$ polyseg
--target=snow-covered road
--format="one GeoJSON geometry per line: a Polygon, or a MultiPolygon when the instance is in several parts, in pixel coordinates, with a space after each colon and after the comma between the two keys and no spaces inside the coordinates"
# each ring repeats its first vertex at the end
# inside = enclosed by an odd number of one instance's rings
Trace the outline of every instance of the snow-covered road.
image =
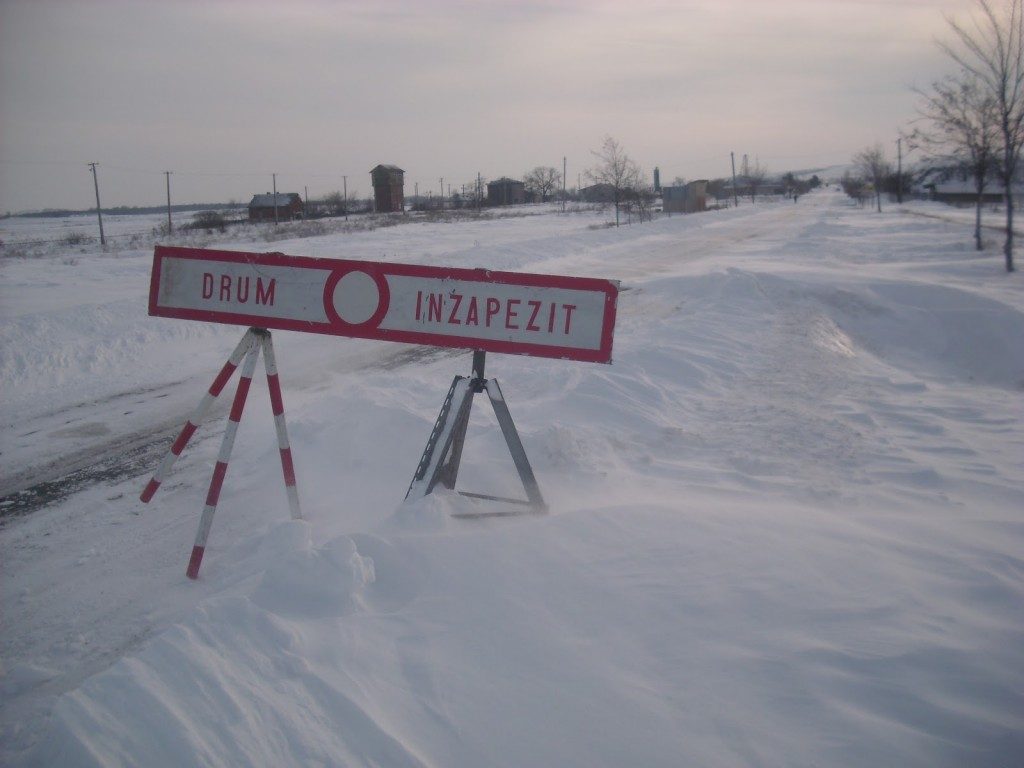
{"type": "MultiPolygon", "coordinates": [[[[0,756],[5,763],[76,765],[998,765],[1024,762],[1024,326],[1024,283],[1002,272],[998,250],[974,254],[968,227],[892,212],[877,216],[826,190],[793,203],[758,205],[607,230],[595,213],[427,224],[272,243],[217,243],[218,247],[603,277],[622,280],[614,366],[493,355],[487,371],[500,379],[552,514],[513,520],[453,521],[477,503],[450,493],[402,506],[403,494],[452,375],[468,373],[470,354],[275,332],[306,522],[288,519],[265,385],[255,381],[199,582],[183,576],[223,422],[223,407],[201,431],[151,505],[137,502],[147,472],[131,462],[28,516],[4,519],[0,540],[3,573],[0,756]]],[[[0,264],[0,434],[5,488],[55,479],[70,456],[84,467],[123,456],[125,447],[160,444],[189,413],[244,329],[145,317],[150,253],[66,254],[0,264]]],[[[515,478],[494,419],[475,410],[459,487],[513,495],[515,478]]]]}

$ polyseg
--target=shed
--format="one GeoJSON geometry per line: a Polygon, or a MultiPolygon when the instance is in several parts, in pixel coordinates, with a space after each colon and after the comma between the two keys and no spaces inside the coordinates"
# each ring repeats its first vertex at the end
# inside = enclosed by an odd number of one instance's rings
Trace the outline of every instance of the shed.
{"type": "Polygon", "coordinates": [[[599,183],[580,189],[580,195],[583,200],[587,202],[600,203],[615,202],[617,197],[621,197],[612,184],[602,183],[599,183]]]}
{"type": "Polygon", "coordinates": [[[394,165],[380,164],[373,168],[370,172],[374,192],[375,210],[380,213],[387,212],[404,212],[404,170],[394,165]]]}
{"type": "Polygon", "coordinates": [[[289,220],[303,217],[304,208],[301,196],[297,193],[266,193],[254,195],[248,207],[249,221],[262,221],[289,220]],[[277,210],[275,217],[275,205],[277,210]]]}
{"type": "MultiPolygon", "coordinates": [[[[971,206],[976,204],[978,197],[975,182],[971,179],[963,180],[954,178],[932,181],[921,185],[928,194],[929,199],[957,206],[971,206]]],[[[982,204],[999,204],[1005,202],[1005,188],[1001,181],[993,179],[987,182],[982,197],[982,204]]],[[[1013,183],[1010,188],[1014,198],[1019,199],[1024,191],[1024,184],[1013,183]]]]}
{"type": "Polygon", "coordinates": [[[690,213],[703,211],[707,210],[706,195],[708,180],[695,180],[683,186],[662,186],[663,210],[667,213],[690,213]]]}

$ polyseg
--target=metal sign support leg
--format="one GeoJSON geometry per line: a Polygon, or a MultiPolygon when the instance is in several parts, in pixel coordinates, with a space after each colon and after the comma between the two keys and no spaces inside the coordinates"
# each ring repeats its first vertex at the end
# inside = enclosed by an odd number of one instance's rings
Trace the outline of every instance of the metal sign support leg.
{"type": "Polygon", "coordinates": [[[406,495],[407,499],[420,498],[429,494],[442,477],[451,477],[451,469],[446,469],[445,459],[449,456],[454,440],[455,428],[464,418],[468,419],[468,412],[471,405],[472,395],[467,377],[456,376],[450,388],[432,431],[425,449],[406,495]]]}
{"type": "MultiPolygon", "coordinates": [[[[473,359],[473,374],[471,378],[456,376],[447,395],[406,495],[407,500],[427,496],[439,484],[454,491],[462,456],[474,394],[486,392],[527,496],[527,500],[513,499],[462,491],[462,495],[473,498],[511,503],[530,507],[533,512],[545,512],[547,508],[515,425],[497,381],[484,379],[485,351],[475,351],[473,359]]],[[[498,512],[489,514],[499,515],[508,513],[498,512]]]]}
{"type": "Polygon", "coordinates": [[[546,504],[543,499],[537,482],[523,445],[513,421],[505,400],[496,379],[491,379],[486,382],[486,390],[513,460],[527,495],[530,506],[536,509],[546,510],[546,504]]]}

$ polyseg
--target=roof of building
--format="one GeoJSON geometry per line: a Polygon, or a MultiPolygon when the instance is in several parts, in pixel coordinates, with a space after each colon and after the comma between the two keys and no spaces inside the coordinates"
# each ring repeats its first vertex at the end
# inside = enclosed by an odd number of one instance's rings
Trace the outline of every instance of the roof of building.
{"type": "Polygon", "coordinates": [[[395,171],[399,172],[404,173],[404,170],[399,167],[395,165],[387,164],[380,164],[371,169],[371,173],[380,169],[390,171],[395,171]]]}
{"type": "Polygon", "coordinates": [[[295,199],[301,199],[298,193],[277,193],[275,202],[275,194],[271,193],[254,195],[248,207],[276,207],[285,207],[292,203],[295,199]]]}
{"type": "MultiPolygon", "coordinates": [[[[976,183],[972,180],[963,180],[954,178],[935,182],[926,183],[921,186],[927,189],[932,188],[936,194],[976,194],[976,183]]],[[[986,182],[984,192],[991,195],[1004,193],[1004,184],[999,180],[991,179],[986,182]]],[[[1024,191],[1024,183],[1013,183],[1010,190],[1016,195],[1024,191]]]]}

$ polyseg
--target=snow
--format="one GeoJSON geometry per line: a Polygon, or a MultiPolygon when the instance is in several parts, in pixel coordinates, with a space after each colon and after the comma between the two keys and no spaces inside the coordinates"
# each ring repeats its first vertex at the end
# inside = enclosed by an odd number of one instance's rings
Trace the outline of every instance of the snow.
{"type": "MultiPolygon", "coordinates": [[[[270,243],[229,230],[216,247],[621,279],[613,366],[490,354],[486,374],[498,378],[551,513],[487,519],[460,518],[496,506],[444,491],[403,505],[401,501],[453,376],[470,372],[469,352],[274,332],[304,520],[290,522],[265,381],[253,383],[198,582],[183,576],[227,412],[215,407],[149,506],[137,500],[150,474],[244,330],[145,316],[151,249],[59,249],[33,258],[0,260],[0,436],[5,494],[80,467],[88,479],[30,514],[3,518],[0,761],[12,765],[738,766],[1019,765],[1024,761],[1024,305],[1020,274],[1005,274],[998,244],[975,254],[971,226],[889,209],[879,216],[826,189],[791,203],[767,203],[607,230],[598,212],[403,225],[270,243]]],[[[505,497],[523,493],[493,413],[481,401],[473,411],[458,487],[505,497]]]]}

